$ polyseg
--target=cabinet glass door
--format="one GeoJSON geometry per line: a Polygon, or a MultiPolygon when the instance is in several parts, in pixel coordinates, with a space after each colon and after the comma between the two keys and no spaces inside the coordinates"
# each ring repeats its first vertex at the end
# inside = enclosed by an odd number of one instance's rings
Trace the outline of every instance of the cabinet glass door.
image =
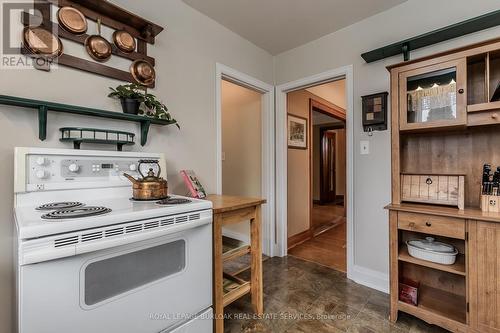
{"type": "Polygon", "coordinates": [[[400,83],[401,94],[400,98],[401,104],[401,129],[417,129],[421,128],[455,126],[456,125],[465,124],[466,115],[465,94],[464,88],[465,82],[465,61],[454,61],[426,67],[402,73],[400,83]]]}

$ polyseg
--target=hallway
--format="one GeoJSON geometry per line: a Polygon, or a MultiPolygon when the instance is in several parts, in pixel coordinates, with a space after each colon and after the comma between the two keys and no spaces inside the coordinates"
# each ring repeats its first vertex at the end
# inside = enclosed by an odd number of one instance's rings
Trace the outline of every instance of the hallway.
{"type": "Polygon", "coordinates": [[[338,270],[342,272],[346,272],[346,226],[345,219],[342,218],[343,222],[338,225],[327,230],[309,240],[302,243],[289,250],[289,255],[305,260],[315,262],[322,265],[338,270]]]}

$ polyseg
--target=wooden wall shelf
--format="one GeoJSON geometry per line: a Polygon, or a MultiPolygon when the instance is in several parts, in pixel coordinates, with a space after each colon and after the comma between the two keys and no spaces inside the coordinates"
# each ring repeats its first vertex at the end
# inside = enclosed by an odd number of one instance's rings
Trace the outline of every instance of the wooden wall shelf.
{"type": "Polygon", "coordinates": [[[139,115],[128,114],[119,112],[109,111],[78,106],[23,98],[3,95],[0,95],[0,104],[14,106],[36,109],[38,110],[39,128],[39,139],[43,141],[46,139],[47,127],[47,115],[48,111],[76,114],[88,116],[128,121],[140,123],[141,127],[141,144],[143,147],[146,143],[150,125],[153,124],[164,126],[174,124],[174,121],[147,117],[139,115]]]}

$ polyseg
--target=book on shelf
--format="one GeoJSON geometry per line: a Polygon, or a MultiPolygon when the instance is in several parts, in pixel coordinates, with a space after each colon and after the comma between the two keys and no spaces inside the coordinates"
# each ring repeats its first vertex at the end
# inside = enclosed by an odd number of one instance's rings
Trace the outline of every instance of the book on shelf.
{"type": "Polygon", "coordinates": [[[190,192],[191,197],[196,198],[202,199],[206,197],[206,192],[203,186],[196,175],[193,170],[181,170],[180,172],[183,179],[186,185],[190,192]]]}

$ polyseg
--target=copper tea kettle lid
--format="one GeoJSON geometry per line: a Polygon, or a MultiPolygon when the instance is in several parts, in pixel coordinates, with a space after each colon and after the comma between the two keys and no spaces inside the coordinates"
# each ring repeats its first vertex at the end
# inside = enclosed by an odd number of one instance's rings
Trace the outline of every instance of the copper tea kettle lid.
{"type": "Polygon", "coordinates": [[[155,182],[159,181],[163,181],[163,180],[160,176],[161,172],[161,168],[159,163],[158,160],[139,160],[137,169],[142,178],[142,179],[138,181],[143,182],[148,182],[152,181],[155,182]],[[141,170],[141,165],[144,164],[154,164],[158,166],[158,170],[156,174],[155,173],[153,169],[154,168],[149,168],[147,175],[144,175],[141,170]]]}

